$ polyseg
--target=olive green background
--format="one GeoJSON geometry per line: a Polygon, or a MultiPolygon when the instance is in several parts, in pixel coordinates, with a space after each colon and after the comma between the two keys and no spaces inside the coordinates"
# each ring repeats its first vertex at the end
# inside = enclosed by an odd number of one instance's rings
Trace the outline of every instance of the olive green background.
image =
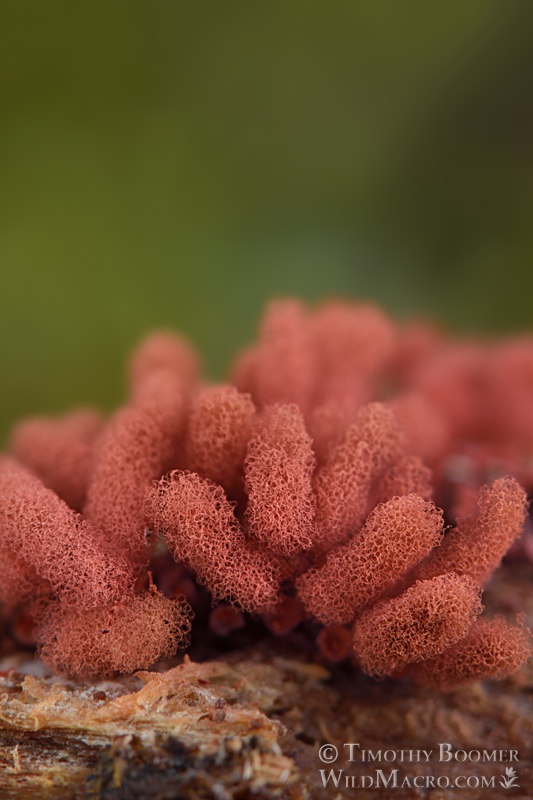
{"type": "Polygon", "coordinates": [[[269,297],[289,294],[314,299],[334,294],[374,299],[396,314],[431,315],[458,329],[487,332],[527,329],[531,325],[533,229],[533,2],[480,0],[329,2],[119,2],[95,0],[91,3],[3,2],[0,30],[0,375],[0,437],[17,417],[91,402],[108,409],[123,396],[123,358],[142,334],[155,326],[183,331],[202,350],[209,375],[222,376],[233,351],[252,337],[260,309],[269,297]]]}

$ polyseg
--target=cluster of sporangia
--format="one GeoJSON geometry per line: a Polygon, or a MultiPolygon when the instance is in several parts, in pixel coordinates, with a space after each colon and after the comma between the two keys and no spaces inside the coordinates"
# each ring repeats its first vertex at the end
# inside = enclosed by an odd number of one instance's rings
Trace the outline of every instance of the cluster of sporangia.
{"type": "Polygon", "coordinates": [[[236,360],[228,384],[210,384],[201,378],[195,354],[184,341],[170,334],[155,334],[143,342],[131,360],[129,399],[108,421],[92,410],[75,411],[61,418],[25,420],[12,431],[10,454],[0,457],[0,601],[21,638],[31,617],[40,655],[54,670],[74,676],[104,675],[146,667],[186,646],[198,597],[208,589],[213,606],[208,626],[221,636],[244,625],[249,614],[262,619],[274,634],[285,635],[298,626],[316,638],[318,656],[330,662],[350,659],[371,676],[407,676],[424,685],[447,687],[485,676],[503,676],[519,668],[529,655],[528,631],[523,624],[482,617],[481,589],[524,526],[527,511],[525,486],[533,487],[533,341],[524,340],[490,343],[455,341],[424,325],[396,325],[374,307],[332,301],[310,311],[294,300],[272,302],[265,314],[258,342],[236,360]]]}

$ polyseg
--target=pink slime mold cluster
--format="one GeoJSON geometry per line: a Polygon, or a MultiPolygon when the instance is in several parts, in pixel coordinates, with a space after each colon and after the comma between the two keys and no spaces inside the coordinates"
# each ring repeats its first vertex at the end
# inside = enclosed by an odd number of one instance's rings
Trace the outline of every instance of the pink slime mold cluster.
{"type": "Polygon", "coordinates": [[[0,606],[15,635],[36,643],[41,657],[54,671],[86,678],[145,668],[187,646],[195,611],[201,617],[209,592],[211,635],[230,636],[244,629],[252,616],[273,635],[287,636],[298,627],[315,641],[315,657],[332,662],[346,660],[372,676],[408,676],[422,685],[446,688],[486,676],[501,677],[518,669],[530,655],[529,634],[523,623],[483,617],[482,590],[512,544],[517,555],[527,553],[527,489],[533,488],[533,339],[490,342],[456,340],[425,324],[396,324],[376,307],[333,300],[310,310],[297,300],[279,300],[267,307],[256,344],[238,356],[227,383],[211,384],[202,377],[196,355],[187,343],[170,333],[156,333],[143,341],[130,362],[128,400],[106,421],[95,410],[78,410],[56,419],[40,418],[21,422],[13,429],[8,453],[0,457],[0,606]]]}

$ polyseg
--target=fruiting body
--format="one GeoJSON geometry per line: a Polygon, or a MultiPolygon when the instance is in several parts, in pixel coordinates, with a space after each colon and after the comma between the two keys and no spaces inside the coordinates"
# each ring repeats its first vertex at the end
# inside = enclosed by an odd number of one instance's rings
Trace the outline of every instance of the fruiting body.
{"type": "Polygon", "coordinates": [[[372,676],[410,674],[420,683],[444,688],[484,676],[501,676],[520,667],[530,652],[526,629],[480,618],[480,591],[520,533],[527,515],[526,488],[533,489],[533,341],[504,343],[456,342],[423,325],[397,326],[374,307],[332,301],[310,311],[296,300],[273,302],[265,315],[258,342],[238,358],[228,384],[203,383],[195,354],[187,343],[169,334],[155,334],[143,342],[131,360],[129,401],[105,422],[98,413],[85,410],[58,419],[21,422],[12,435],[10,455],[0,459],[0,605],[16,619],[35,620],[40,655],[53,669],[77,676],[130,672],[185,647],[193,615],[185,594],[212,636],[245,635],[250,613],[274,636],[308,636],[324,660],[333,663],[350,658],[372,676]]]}

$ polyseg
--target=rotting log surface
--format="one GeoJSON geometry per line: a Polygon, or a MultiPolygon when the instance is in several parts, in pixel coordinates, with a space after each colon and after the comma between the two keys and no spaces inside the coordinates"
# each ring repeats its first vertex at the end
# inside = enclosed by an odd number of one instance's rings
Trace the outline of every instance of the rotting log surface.
{"type": "MultiPolygon", "coordinates": [[[[121,680],[77,684],[50,676],[32,677],[22,656],[5,658],[0,685],[0,799],[161,800],[212,798],[216,800],[303,800],[307,798],[381,798],[447,800],[455,797],[492,799],[533,797],[533,670],[531,663],[520,675],[501,683],[486,681],[446,694],[417,689],[406,681],[375,682],[348,668],[331,670],[296,655],[293,640],[290,648],[273,639],[222,659],[199,663],[188,661],[165,671],[144,672],[121,680]],[[386,789],[321,786],[321,769],[345,769],[343,776],[372,773],[375,764],[347,763],[343,743],[356,742],[366,749],[433,749],[429,763],[381,763],[386,773],[398,767],[398,779],[415,774],[496,776],[498,781],[508,763],[438,763],[439,742],[450,742],[455,749],[518,749],[520,759],[515,765],[520,787],[466,790],[401,788],[386,789]],[[339,747],[339,761],[331,765],[320,763],[317,748],[327,741],[339,747]]],[[[523,610],[533,622],[533,573],[528,567],[500,570],[489,591],[491,610],[501,612],[523,610]]]]}

